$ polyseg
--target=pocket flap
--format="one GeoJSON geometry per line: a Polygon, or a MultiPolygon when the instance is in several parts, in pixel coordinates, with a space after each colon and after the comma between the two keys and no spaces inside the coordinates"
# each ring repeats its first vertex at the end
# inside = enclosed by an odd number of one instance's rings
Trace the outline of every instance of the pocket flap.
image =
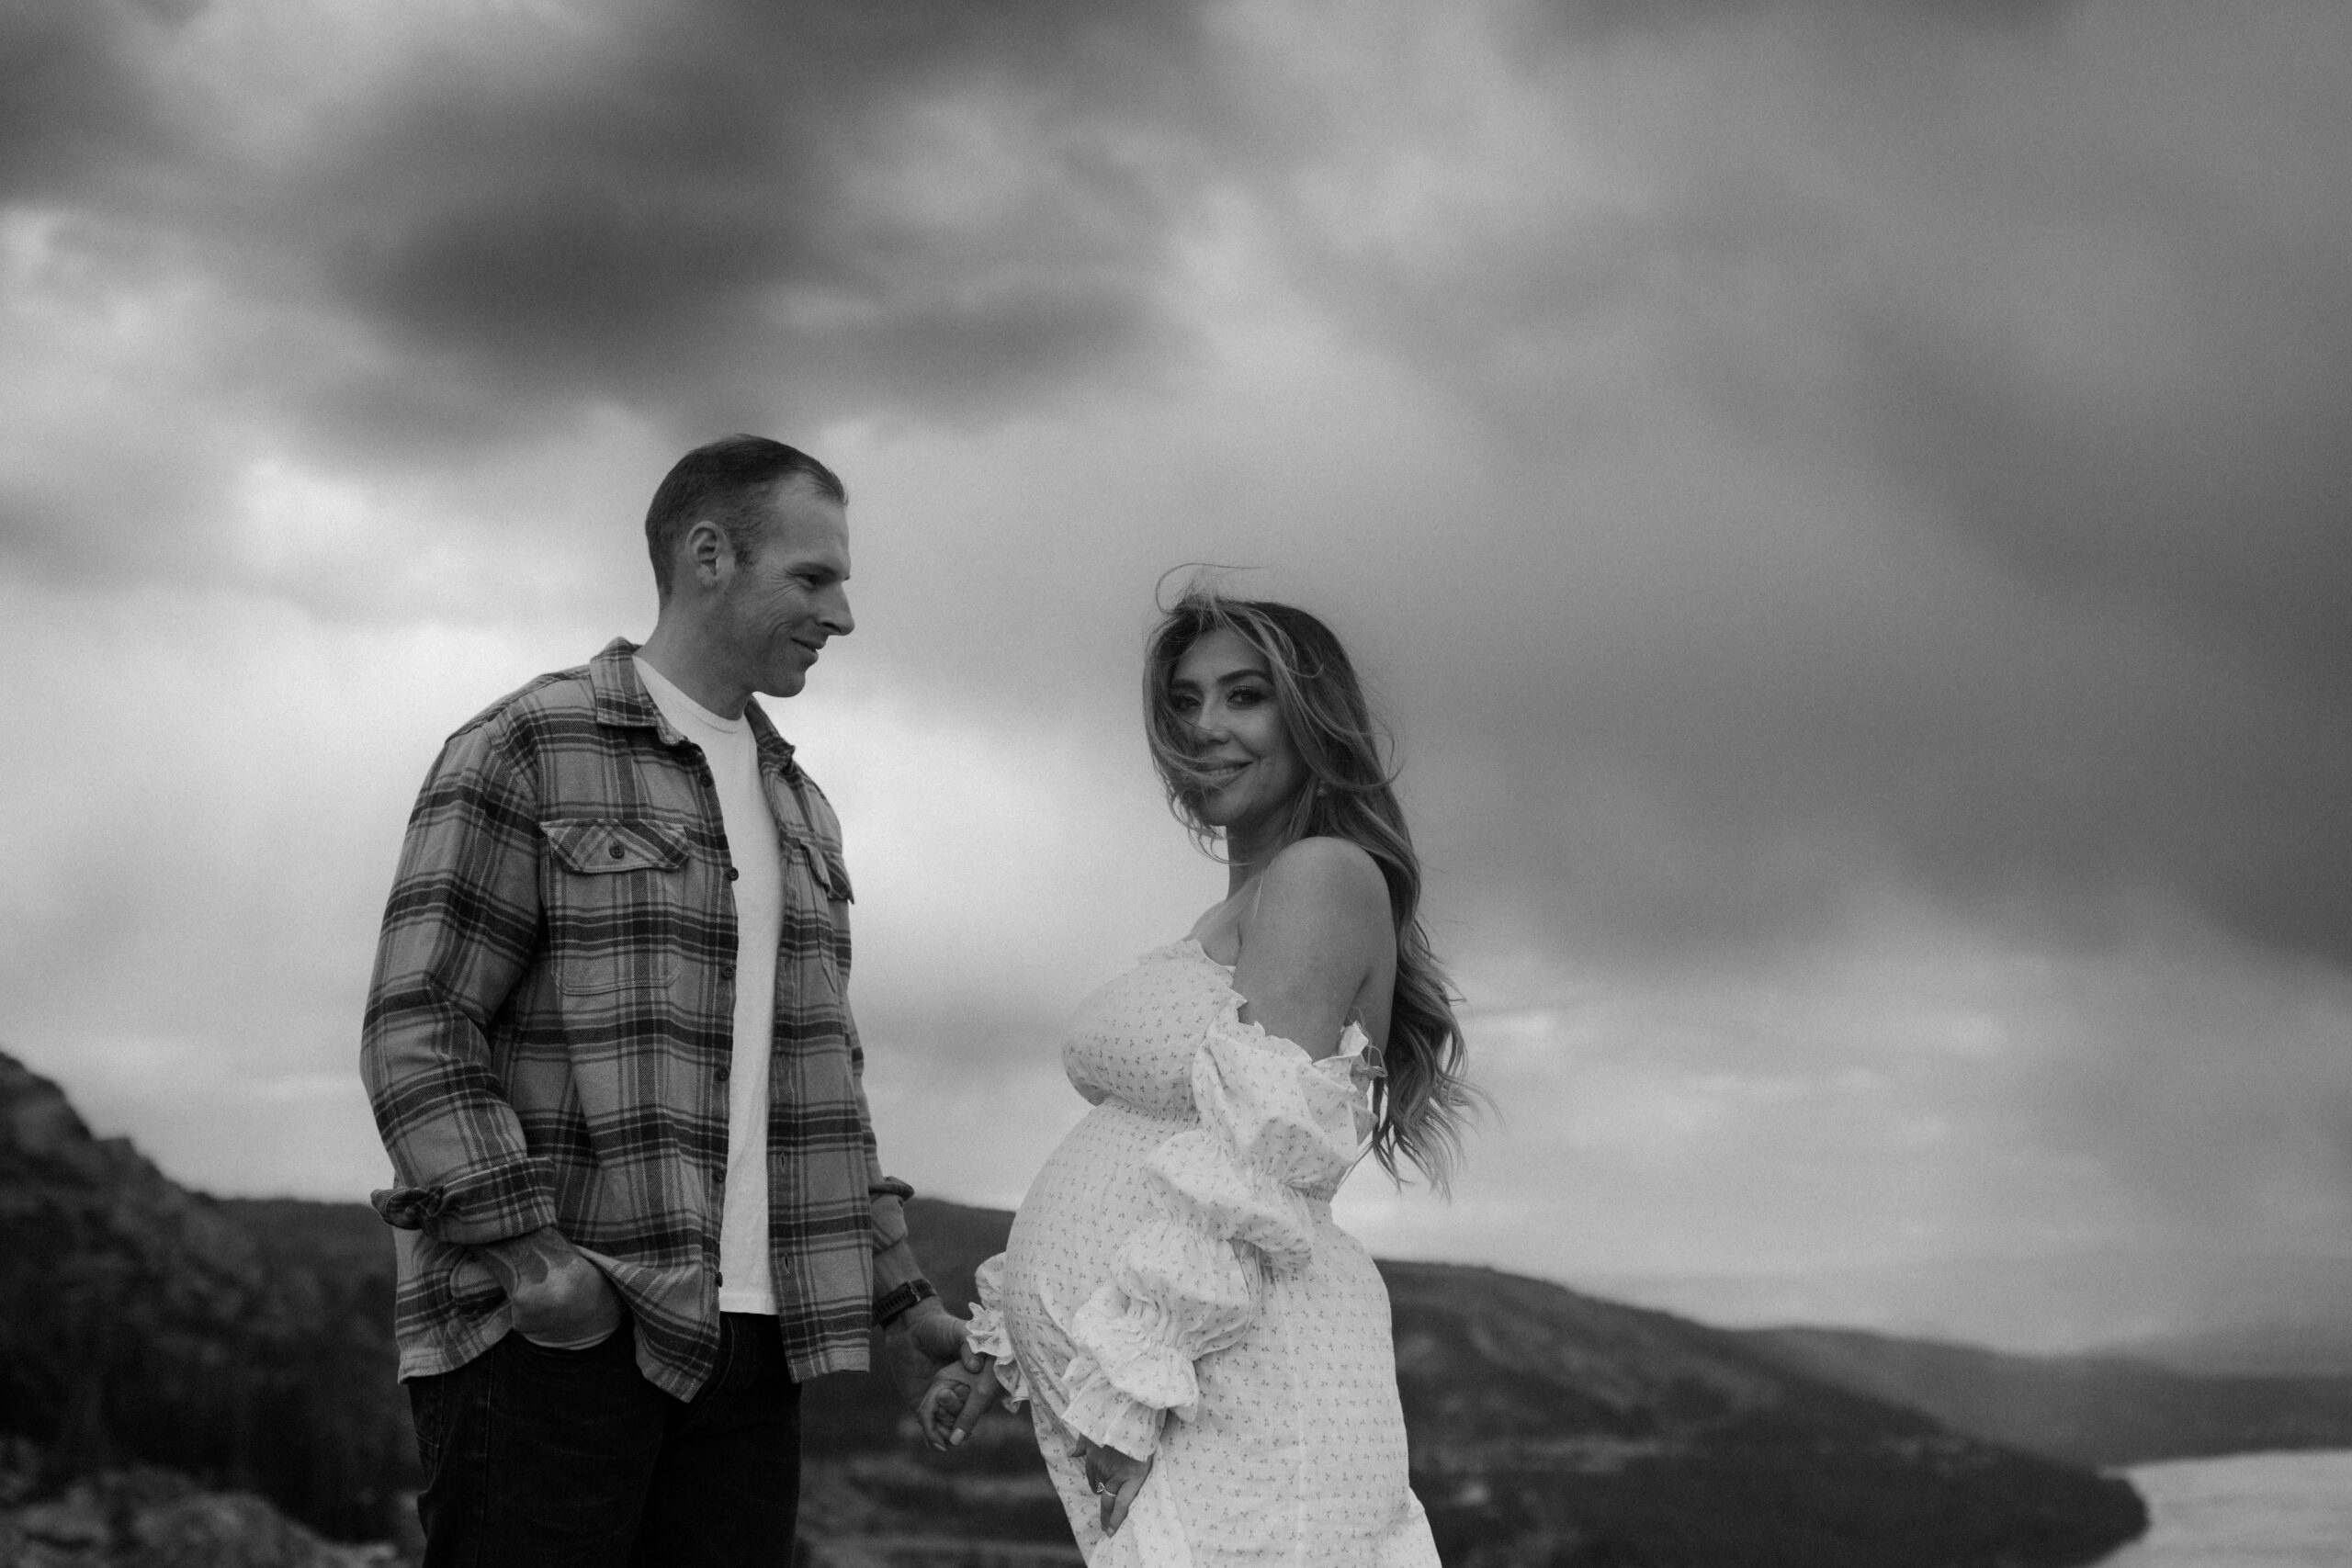
{"type": "Polygon", "coordinates": [[[581,874],[605,874],[644,870],[673,870],[684,865],[688,857],[687,839],[682,825],[653,818],[616,819],[576,818],[545,819],[539,825],[556,856],[571,871],[581,874]]]}
{"type": "Polygon", "coordinates": [[[780,821],[778,825],[783,840],[805,861],[815,882],[831,900],[845,903],[854,903],[854,894],[844,861],[841,855],[797,824],[780,821]]]}
{"type": "Polygon", "coordinates": [[[854,902],[854,895],[844,862],[838,854],[827,851],[820,852],[818,859],[831,898],[845,903],[854,902]]]}
{"type": "Polygon", "coordinates": [[[847,872],[842,857],[813,840],[801,838],[796,840],[808,862],[815,880],[831,900],[845,903],[854,902],[847,872]]]}

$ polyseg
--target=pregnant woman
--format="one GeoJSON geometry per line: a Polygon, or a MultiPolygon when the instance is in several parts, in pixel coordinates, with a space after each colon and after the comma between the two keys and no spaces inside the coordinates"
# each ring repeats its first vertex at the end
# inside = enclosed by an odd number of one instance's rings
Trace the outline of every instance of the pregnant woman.
{"type": "Polygon", "coordinates": [[[1407,1161],[1443,1186],[1471,1095],[1461,1077],[1464,1040],[1417,914],[1420,873],[1354,670],[1332,632],[1303,610],[1192,591],[1152,636],[1145,681],[1149,743],[1175,811],[1206,845],[1221,836],[1231,891],[1182,941],[1154,952],[1084,1002],[1063,1055],[1069,1080],[1094,1108],[1053,1153],[1023,1201],[1005,1252],[982,1265],[971,1342],[992,1354],[1009,1403],[1027,1398],[1046,1460],[1091,1568],[1208,1568],[1242,1563],[1343,1568],[1433,1568],[1438,1560],[1408,1474],[1385,1289],[1367,1253],[1332,1222],[1329,1200],[1366,1151],[1394,1176],[1407,1161]]]}

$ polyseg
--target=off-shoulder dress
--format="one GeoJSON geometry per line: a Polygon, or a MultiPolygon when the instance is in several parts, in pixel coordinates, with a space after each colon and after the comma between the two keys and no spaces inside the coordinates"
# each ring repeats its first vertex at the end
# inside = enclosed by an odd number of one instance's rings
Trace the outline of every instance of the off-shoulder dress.
{"type": "Polygon", "coordinates": [[[1329,1201],[1363,1147],[1363,1032],[1351,1024],[1339,1054],[1317,1063],[1296,1045],[1241,1021],[1229,972],[1191,939],[1154,952],[1083,1003],[1063,1055],[1069,1081],[1094,1107],[1049,1157],[1019,1208],[1006,1251],[981,1266],[973,1340],[999,1356],[1009,1395],[1029,1400],[1040,1446],[1090,1568],[1434,1568],[1438,1561],[1422,1509],[1410,1489],[1385,1288],[1363,1247],[1334,1224],[1329,1201]],[[1068,1436],[1072,1431],[1156,1462],[1124,1527],[1107,1539],[1068,1436]]]}

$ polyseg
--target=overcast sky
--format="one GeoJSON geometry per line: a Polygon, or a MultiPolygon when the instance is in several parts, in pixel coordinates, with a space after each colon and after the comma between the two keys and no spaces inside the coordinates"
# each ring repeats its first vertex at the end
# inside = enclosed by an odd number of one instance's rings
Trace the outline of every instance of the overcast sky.
{"type": "Polygon", "coordinates": [[[1222,893],[1160,804],[1138,731],[1136,669],[1159,574],[1204,559],[1326,615],[1357,651],[1396,729],[1437,941],[1469,998],[1475,1072],[1500,1102],[1452,1207],[1359,1174],[1343,1206],[1374,1248],[1605,1283],[1713,1280],[1718,1311],[1786,1307],[2025,1339],[1991,1302],[1805,1298],[1791,1280],[1914,1276],[1961,1258],[2352,1257],[2352,13],[2339,4],[1894,0],[793,4],[763,0],[17,0],[0,7],[0,610],[12,630],[0,811],[0,1040],[182,1180],[215,1190],[358,1198],[387,1171],[354,1074],[364,981],[406,809],[441,737],[504,690],[651,626],[642,508],[679,451],[738,428],[809,447],[849,482],[859,627],[774,715],[842,813],[858,893],[856,1001],[887,1164],[931,1194],[1008,1205],[1081,1104],[1058,1077],[1057,1032],[1074,1000],[1222,893]]]}

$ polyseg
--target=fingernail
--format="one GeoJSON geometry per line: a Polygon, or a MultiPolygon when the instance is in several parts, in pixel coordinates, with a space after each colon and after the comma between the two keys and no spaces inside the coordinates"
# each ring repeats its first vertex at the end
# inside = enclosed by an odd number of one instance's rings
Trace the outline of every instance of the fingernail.
{"type": "Polygon", "coordinates": [[[963,1431],[956,1431],[951,1435],[949,1442],[953,1445],[961,1445],[967,1434],[963,1431]]]}

